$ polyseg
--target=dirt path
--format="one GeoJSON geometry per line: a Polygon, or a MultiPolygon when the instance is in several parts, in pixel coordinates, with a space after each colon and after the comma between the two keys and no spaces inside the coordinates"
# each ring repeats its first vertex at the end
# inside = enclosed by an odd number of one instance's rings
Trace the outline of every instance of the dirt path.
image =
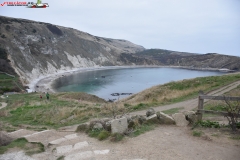
{"type": "MultiPolygon", "coordinates": [[[[0,102],[1,106],[0,104],[0,109],[5,108],[7,105],[8,104],[4,102],[0,102]]],[[[4,99],[5,97],[3,95],[1,96],[0,97],[4,99]]]]}
{"type": "MultiPolygon", "coordinates": [[[[198,98],[194,98],[196,99],[192,99],[181,102],[168,105],[161,106],[155,107],[154,106],[155,111],[162,111],[174,108],[179,108],[183,107],[184,109],[182,111],[186,110],[188,111],[193,109],[197,107],[198,103],[198,98]]],[[[235,88],[239,85],[240,85],[240,81],[236,81],[236,82],[230,84],[213,91],[209,92],[208,95],[218,96],[230,91],[235,88]]],[[[132,112],[129,114],[134,115],[145,115],[146,111],[144,110],[140,111],[132,112]]],[[[206,99],[205,102],[207,101],[206,99]]]]}

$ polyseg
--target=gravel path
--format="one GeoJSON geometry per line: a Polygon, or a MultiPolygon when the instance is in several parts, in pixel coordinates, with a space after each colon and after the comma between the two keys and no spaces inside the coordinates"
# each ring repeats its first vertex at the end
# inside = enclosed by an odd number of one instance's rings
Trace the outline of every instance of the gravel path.
{"type": "MultiPolygon", "coordinates": [[[[155,107],[154,108],[155,111],[162,111],[174,108],[179,108],[183,107],[184,109],[182,111],[186,110],[187,111],[191,110],[197,107],[198,103],[198,98],[193,98],[195,99],[192,99],[181,102],[168,105],[161,106],[155,107]]],[[[235,88],[239,85],[240,85],[240,81],[236,81],[236,82],[230,84],[213,91],[210,92],[206,95],[218,96],[230,91],[235,88]]],[[[144,110],[141,111],[131,112],[131,115],[145,115],[146,111],[144,110]]],[[[204,102],[208,101],[209,100],[204,100],[204,102]]]]}

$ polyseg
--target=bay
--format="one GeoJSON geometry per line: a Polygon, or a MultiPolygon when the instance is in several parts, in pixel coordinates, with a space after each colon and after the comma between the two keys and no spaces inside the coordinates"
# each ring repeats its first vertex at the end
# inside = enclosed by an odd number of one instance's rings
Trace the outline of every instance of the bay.
{"type": "Polygon", "coordinates": [[[52,86],[55,91],[60,92],[84,92],[95,95],[102,98],[107,100],[110,99],[120,99],[130,95],[113,96],[110,94],[117,93],[137,93],[143,90],[151,87],[155,85],[163,84],[168,82],[199,77],[213,76],[225,74],[221,72],[211,71],[193,70],[174,68],[167,68],[153,67],[151,68],[129,68],[113,69],[99,70],[95,70],[84,72],[77,73],[72,75],[61,77],[55,80],[52,86]]]}

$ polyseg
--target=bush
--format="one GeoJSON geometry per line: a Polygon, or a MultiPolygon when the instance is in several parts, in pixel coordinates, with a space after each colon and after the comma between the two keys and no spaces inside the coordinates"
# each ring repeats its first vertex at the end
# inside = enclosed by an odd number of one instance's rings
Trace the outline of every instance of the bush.
{"type": "Polygon", "coordinates": [[[5,28],[8,32],[10,30],[10,26],[8,25],[7,24],[5,28]]]}
{"type": "Polygon", "coordinates": [[[110,133],[108,131],[104,130],[103,130],[99,133],[98,138],[98,140],[102,140],[107,139],[110,135],[110,133]]]}

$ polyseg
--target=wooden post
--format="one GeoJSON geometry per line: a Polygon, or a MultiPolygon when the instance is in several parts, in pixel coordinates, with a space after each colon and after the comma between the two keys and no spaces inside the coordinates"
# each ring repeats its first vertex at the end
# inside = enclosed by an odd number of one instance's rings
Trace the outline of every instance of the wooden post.
{"type": "Polygon", "coordinates": [[[203,111],[204,98],[203,100],[200,96],[204,94],[203,91],[199,91],[198,105],[198,121],[201,121],[202,119],[203,112],[202,109],[203,111]]]}

